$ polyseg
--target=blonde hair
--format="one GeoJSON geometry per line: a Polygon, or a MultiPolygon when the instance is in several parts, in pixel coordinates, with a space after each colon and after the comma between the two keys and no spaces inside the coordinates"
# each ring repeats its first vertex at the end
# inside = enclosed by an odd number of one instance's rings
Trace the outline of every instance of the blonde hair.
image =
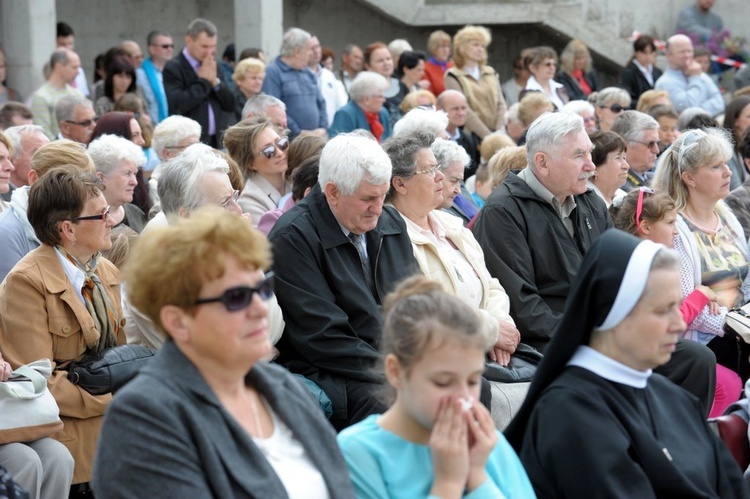
{"type": "Polygon", "coordinates": [[[93,161],[82,144],[66,139],[60,139],[46,144],[36,151],[31,160],[31,169],[35,171],[40,179],[51,169],[61,165],[69,165],[74,166],[78,169],[87,173],[96,174],[96,169],[93,161]]]}
{"type": "Polygon", "coordinates": [[[583,69],[585,73],[591,72],[592,60],[590,52],[585,43],[577,39],[572,39],[566,46],[560,55],[560,59],[561,69],[567,73],[571,73],[573,70],[574,60],[580,57],[584,57],[586,61],[583,69]]]}
{"type": "Polygon", "coordinates": [[[167,332],[160,320],[160,312],[165,305],[174,305],[191,312],[204,284],[210,281],[221,278],[226,270],[226,261],[228,256],[235,258],[243,268],[265,270],[270,264],[270,247],[264,236],[252,227],[248,221],[238,215],[217,207],[202,207],[193,212],[189,218],[177,218],[167,226],[154,228],[145,233],[133,249],[125,266],[124,276],[131,304],[150,319],[161,332],[167,332]]]}
{"type": "Polygon", "coordinates": [[[264,74],[266,67],[265,63],[259,59],[253,58],[247,58],[238,62],[234,70],[232,78],[234,82],[239,84],[241,82],[246,78],[247,74],[264,74]]]}
{"type": "MultiPolygon", "coordinates": [[[[461,68],[465,65],[466,60],[462,52],[464,46],[473,41],[481,41],[486,48],[491,43],[492,39],[490,30],[483,26],[467,25],[456,33],[453,39],[453,59],[456,66],[461,68]]],[[[480,61],[480,66],[486,65],[486,50],[485,55],[482,61],[480,61]]]]}
{"type": "Polygon", "coordinates": [[[124,225],[120,225],[111,229],[110,238],[112,245],[108,250],[102,251],[102,255],[112,263],[120,270],[122,270],[127,260],[131,250],[139,238],[139,234],[128,226],[124,225]]]}
{"type": "Polygon", "coordinates": [[[668,91],[664,90],[659,90],[651,89],[644,92],[639,98],[636,105],[636,110],[642,112],[646,113],[649,109],[655,105],[654,103],[657,99],[662,98],[666,98],[671,106],[671,100],[668,91]]]}
{"type": "Polygon", "coordinates": [[[546,111],[552,111],[554,106],[550,98],[542,92],[532,91],[525,94],[519,102],[518,113],[518,118],[525,127],[529,127],[533,121],[546,111]]]}
{"type": "Polygon", "coordinates": [[[507,135],[499,132],[495,132],[486,136],[482,141],[480,147],[480,154],[482,163],[487,163],[497,151],[503,148],[512,147],[516,145],[514,141],[507,135]]]}
{"type": "Polygon", "coordinates": [[[504,148],[499,150],[492,156],[487,165],[491,189],[493,190],[504,182],[511,170],[520,170],[526,167],[527,163],[526,150],[526,146],[514,146],[504,148]]]}
{"type": "Polygon", "coordinates": [[[437,100],[434,94],[428,90],[422,89],[415,91],[409,92],[404,98],[400,106],[401,110],[406,114],[413,109],[419,106],[419,98],[423,97],[427,98],[430,102],[432,106],[436,106],[437,100]]]}
{"type": "Polygon", "coordinates": [[[428,38],[427,43],[427,48],[430,53],[434,55],[434,54],[437,49],[441,44],[446,42],[450,44],[452,40],[449,34],[442,30],[438,30],[431,33],[428,38]]]}

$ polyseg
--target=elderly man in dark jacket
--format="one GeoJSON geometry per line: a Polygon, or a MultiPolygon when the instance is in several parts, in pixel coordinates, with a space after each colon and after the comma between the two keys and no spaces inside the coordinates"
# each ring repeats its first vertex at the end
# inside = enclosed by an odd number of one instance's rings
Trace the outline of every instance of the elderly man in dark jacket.
{"type": "Polygon", "coordinates": [[[320,160],[319,183],[304,200],[281,217],[268,236],[273,245],[276,291],[286,324],[285,332],[277,345],[280,354],[277,361],[291,371],[302,375],[314,382],[330,397],[333,405],[332,423],[339,429],[386,409],[374,394],[381,380],[374,369],[380,343],[382,318],[380,307],[385,295],[401,280],[417,270],[411,243],[403,220],[395,209],[383,206],[391,175],[390,159],[375,141],[358,135],[342,134],[332,139],[323,150],[320,160]]]}

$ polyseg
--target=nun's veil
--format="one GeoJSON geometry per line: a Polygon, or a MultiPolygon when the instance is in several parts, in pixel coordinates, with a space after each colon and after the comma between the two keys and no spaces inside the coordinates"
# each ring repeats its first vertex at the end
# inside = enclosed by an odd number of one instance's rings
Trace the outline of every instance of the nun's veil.
{"type": "Polygon", "coordinates": [[[590,342],[591,332],[596,329],[608,329],[618,324],[627,316],[642,295],[654,256],[663,246],[636,237],[616,229],[610,229],[600,236],[586,254],[565,306],[565,310],[543,359],[535,375],[524,403],[506,430],[504,435],[516,450],[520,450],[527,423],[537,401],[547,386],[557,378],[580,345],[586,345],[590,342]]]}

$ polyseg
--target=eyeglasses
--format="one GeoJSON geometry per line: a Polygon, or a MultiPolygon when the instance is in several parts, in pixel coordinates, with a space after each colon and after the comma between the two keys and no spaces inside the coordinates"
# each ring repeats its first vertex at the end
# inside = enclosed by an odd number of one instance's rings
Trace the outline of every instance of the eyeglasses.
{"type": "Polygon", "coordinates": [[[241,286],[227,289],[223,294],[217,297],[197,299],[193,305],[199,305],[208,303],[221,302],[229,312],[234,312],[246,309],[250,304],[255,293],[259,295],[262,300],[266,301],[272,297],[274,291],[273,280],[274,275],[273,272],[269,272],[264,280],[259,283],[257,287],[241,286]]]}
{"type": "Polygon", "coordinates": [[[415,175],[425,174],[433,178],[435,178],[439,170],[439,166],[435,165],[428,169],[420,170],[415,171],[415,175]]]}
{"type": "Polygon", "coordinates": [[[615,113],[619,113],[625,110],[625,107],[624,107],[619,104],[614,104],[610,106],[599,106],[599,108],[604,109],[608,109],[613,112],[615,113]]]}
{"type": "Polygon", "coordinates": [[[156,46],[161,48],[164,49],[169,49],[174,48],[174,44],[152,44],[152,46],[156,46]]]}
{"type": "Polygon", "coordinates": [[[274,157],[277,149],[283,152],[289,147],[289,138],[285,136],[281,136],[274,144],[270,144],[262,148],[259,152],[259,154],[262,154],[266,159],[270,159],[274,157]]]}
{"type": "Polygon", "coordinates": [[[77,217],[69,220],[73,222],[89,220],[100,220],[104,223],[110,214],[110,206],[107,206],[101,214],[87,216],[77,217]]]}
{"type": "Polygon", "coordinates": [[[652,148],[656,147],[660,148],[662,144],[662,141],[658,140],[659,141],[648,141],[648,142],[633,140],[628,141],[632,143],[637,143],[641,144],[645,146],[649,149],[654,149],[652,148]]]}
{"type": "Polygon", "coordinates": [[[227,209],[231,202],[237,203],[240,196],[240,191],[238,190],[234,190],[232,194],[231,198],[228,199],[223,203],[221,205],[222,208],[227,209]]]}
{"type": "Polygon", "coordinates": [[[76,125],[78,126],[89,127],[93,124],[94,126],[96,123],[96,119],[86,119],[88,120],[79,121],[65,120],[65,123],[76,125]]]}
{"type": "Polygon", "coordinates": [[[652,188],[645,186],[639,188],[638,198],[636,208],[636,215],[635,220],[637,229],[640,230],[641,222],[641,218],[643,206],[643,202],[644,194],[652,194],[655,192],[652,188]]]}

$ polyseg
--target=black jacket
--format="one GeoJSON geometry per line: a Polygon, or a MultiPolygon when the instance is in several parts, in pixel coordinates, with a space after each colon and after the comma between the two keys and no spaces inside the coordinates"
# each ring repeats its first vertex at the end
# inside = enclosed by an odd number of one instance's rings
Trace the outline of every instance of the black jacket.
{"type": "MultiPolygon", "coordinates": [[[[632,62],[625,67],[622,73],[619,86],[629,92],[631,99],[631,108],[635,109],[638,100],[641,94],[648,90],[653,89],[653,86],[649,84],[645,77],[633,61],[632,62]]],[[[653,81],[656,82],[663,73],[660,69],[655,66],[653,68],[653,81]]]]}
{"type": "Polygon", "coordinates": [[[236,122],[235,111],[235,100],[232,90],[225,81],[224,71],[217,67],[217,77],[222,80],[220,85],[216,88],[213,83],[199,77],[181,51],[177,56],[166,63],[163,74],[164,87],[170,113],[185,116],[198,122],[202,128],[200,140],[204,143],[209,143],[209,116],[208,105],[212,106],[215,118],[217,139],[219,146],[224,131],[236,122]]]}
{"type": "Polygon", "coordinates": [[[374,372],[374,365],[379,356],[382,321],[381,304],[386,294],[401,280],[418,271],[411,243],[404,221],[393,207],[384,207],[376,228],[366,234],[367,250],[376,290],[374,295],[366,283],[357,249],[344,234],[330,209],[320,186],[316,185],[307,197],[279,219],[269,235],[273,250],[276,293],[286,323],[284,334],[276,346],[280,353],[277,362],[317,383],[333,401],[334,417],[346,418],[347,400],[344,379],[376,383],[383,380],[374,372]]]}
{"type": "MultiPolygon", "coordinates": [[[[561,71],[556,77],[555,79],[564,86],[568,94],[570,100],[586,100],[587,98],[580,85],[576,80],[576,79],[569,74],[563,71],[561,71]]],[[[592,91],[593,92],[599,90],[599,84],[595,73],[593,70],[583,75],[592,91]]]]}
{"type": "Polygon", "coordinates": [[[575,229],[575,237],[571,236],[558,215],[550,204],[536,196],[524,180],[511,173],[505,181],[489,196],[474,225],[473,231],[485,254],[485,259],[489,272],[498,279],[510,298],[511,314],[521,334],[523,342],[540,349],[545,349],[562,314],[567,297],[585,253],[599,235],[613,226],[605,204],[597,194],[590,190],[574,197],[577,206],[571,215],[575,229]]]}

